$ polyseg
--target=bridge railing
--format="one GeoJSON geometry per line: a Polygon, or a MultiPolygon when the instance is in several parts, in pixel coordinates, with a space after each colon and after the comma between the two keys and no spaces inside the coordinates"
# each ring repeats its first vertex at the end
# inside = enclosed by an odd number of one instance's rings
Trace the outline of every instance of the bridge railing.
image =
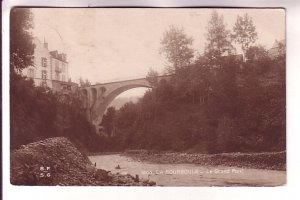
{"type": "Polygon", "coordinates": [[[124,77],[120,78],[106,79],[105,79],[98,82],[93,83],[96,84],[102,84],[112,82],[124,81],[129,80],[137,79],[141,79],[147,77],[144,75],[145,76],[141,75],[139,75],[137,76],[124,77]]]}
{"type": "MultiPolygon", "coordinates": [[[[93,86],[91,85],[105,84],[109,83],[120,82],[132,80],[141,79],[145,79],[147,75],[137,75],[139,76],[124,77],[120,78],[108,79],[100,81],[94,82],[90,85],[93,86]]],[[[158,77],[165,76],[171,76],[171,74],[159,74],[158,77]]]]}

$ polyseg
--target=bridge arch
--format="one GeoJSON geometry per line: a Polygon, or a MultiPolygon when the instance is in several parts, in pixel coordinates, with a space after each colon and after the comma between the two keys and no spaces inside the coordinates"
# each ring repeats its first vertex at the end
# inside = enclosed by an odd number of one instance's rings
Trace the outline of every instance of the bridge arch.
{"type": "Polygon", "coordinates": [[[129,84],[131,85],[127,85],[117,88],[109,93],[103,100],[98,107],[94,111],[96,112],[94,116],[96,117],[92,121],[94,125],[99,125],[101,122],[104,114],[107,108],[110,104],[116,97],[122,93],[131,89],[143,87],[146,88],[151,88],[151,86],[147,84],[148,85],[138,84],[129,84]],[[96,115],[98,116],[95,116],[96,115]]]}
{"type": "MultiPolygon", "coordinates": [[[[141,79],[136,79],[116,82],[112,82],[108,83],[92,85],[79,88],[80,92],[81,91],[83,107],[86,111],[86,114],[89,121],[94,124],[97,130],[102,120],[104,113],[106,109],[109,105],[117,96],[126,91],[131,89],[143,87],[148,88],[152,87],[148,80],[145,78],[139,78],[141,79]]],[[[158,76],[156,81],[169,81],[170,75],[164,76],[158,76]]]]}

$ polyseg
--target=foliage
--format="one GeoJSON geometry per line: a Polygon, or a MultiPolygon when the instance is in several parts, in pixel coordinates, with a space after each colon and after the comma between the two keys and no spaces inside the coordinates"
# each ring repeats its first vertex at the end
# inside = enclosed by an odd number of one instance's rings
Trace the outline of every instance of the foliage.
{"type": "Polygon", "coordinates": [[[250,67],[252,68],[261,74],[266,72],[270,69],[272,61],[268,54],[268,52],[264,47],[260,46],[252,46],[254,47],[250,47],[246,52],[247,62],[248,69],[250,67]]]}
{"type": "Polygon", "coordinates": [[[262,46],[252,46],[254,47],[250,47],[246,52],[247,60],[249,60],[251,62],[256,62],[254,61],[258,60],[268,59],[268,53],[266,49],[262,46]]]}
{"type": "Polygon", "coordinates": [[[187,36],[183,29],[180,29],[174,26],[170,26],[169,30],[167,30],[164,34],[163,38],[161,41],[161,53],[163,53],[170,64],[169,69],[169,73],[176,73],[177,70],[190,64],[193,57],[194,51],[191,47],[193,40],[192,38],[187,36]]]}
{"type": "Polygon", "coordinates": [[[251,44],[255,43],[255,42],[257,38],[257,34],[251,16],[250,18],[246,12],[241,18],[241,16],[237,16],[237,20],[233,28],[233,32],[232,37],[235,42],[241,45],[241,47],[244,53],[247,51],[251,44]]]}
{"type": "Polygon", "coordinates": [[[158,75],[159,75],[157,71],[154,71],[151,67],[149,71],[147,74],[146,79],[150,84],[152,86],[156,86],[158,83],[158,75]]]}
{"type": "Polygon", "coordinates": [[[98,138],[92,125],[87,121],[83,112],[79,108],[80,103],[78,94],[71,94],[64,97],[58,93],[53,93],[49,88],[35,87],[32,80],[27,80],[16,73],[29,66],[33,66],[33,57],[34,47],[30,30],[33,28],[32,21],[32,14],[28,8],[12,8],[10,15],[10,65],[10,114],[10,123],[11,149],[17,148],[21,145],[25,144],[49,137],[59,136],[63,136],[67,137],[77,144],[81,148],[95,148],[95,142],[98,138]]]}
{"type": "MultiPolygon", "coordinates": [[[[193,39],[187,36],[183,30],[172,26],[165,33],[161,42],[161,51],[166,57],[174,73],[170,81],[157,79],[158,72],[150,70],[147,77],[153,88],[147,91],[143,97],[136,103],[129,102],[119,109],[109,108],[103,118],[102,124],[105,135],[97,135],[93,126],[86,120],[84,111],[79,109],[80,101],[76,94],[64,98],[46,89],[33,87],[33,81],[27,80],[12,72],[11,93],[11,147],[15,148],[23,144],[48,137],[59,136],[64,136],[69,138],[77,144],[92,151],[121,151],[127,149],[147,149],[165,151],[183,151],[207,153],[230,152],[277,151],[285,150],[285,142],[286,138],[285,129],[286,124],[285,113],[285,54],[284,47],[279,48],[278,56],[274,60],[270,58],[266,49],[261,46],[249,46],[256,38],[251,18],[246,15],[239,17],[234,29],[235,39],[245,51],[247,61],[243,63],[233,54],[235,48],[231,45],[229,29],[227,30],[222,16],[214,10],[207,28],[207,42],[205,53],[192,62],[194,52],[191,47],[193,39]]],[[[90,86],[89,80],[83,81],[80,77],[80,86],[90,86]]]]}
{"type": "Polygon", "coordinates": [[[80,76],[79,81],[80,88],[81,87],[91,86],[91,82],[87,79],[83,80],[80,76]]]}
{"type": "Polygon", "coordinates": [[[214,10],[211,15],[211,19],[208,23],[206,36],[207,42],[205,49],[205,54],[210,63],[214,64],[218,66],[221,64],[218,62],[222,56],[226,56],[232,54],[234,50],[234,48],[231,43],[230,36],[230,31],[226,29],[226,25],[224,23],[223,16],[218,14],[216,10],[214,10]]]}
{"type": "Polygon", "coordinates": [[[10,15],[10,66],[11,70],[21,70],[33,64],[33,59],[34,45],[32,41],[32,35],[30,31],[33,27],[32,20],[32,14],[30,9],[24,8],[12,8],[10,15]]]}
{"type": "Polygon", "coordinates": [[[104,130],[108,135],[109,137],[113,135],[113,130],[114,126],[113,123],[115,119],[116,111],[114,107],[109,107],[106,112],[106,113],[103,117],[101,124],[104,128],[104,130]]]}
{"type": "Polygon", "coordinates": [[[61,98],[61,94],[55,94],[46,88],[38,87],[34,87],[32,80],[26,80],[16,73],[12,73],[11,78],[10,101],[11,119],[10,117],[11,127],[10,133],[11,135],[11,149],[17,148],[21,145],[50,137],[61,136],[65,136],[75,143],[81,148],[90,149],[96,148],[96,142],[98,138],[93,127],[87,120],[83,111],[80,110],[80,103],[79,96],[75,94],[70,95],[66,98],[61,98]]]}
{"type": "Polygon", "coordinates": [[[111,146],[106,148],[110,150],[139,149],[182,151],[209,153],[230,152],[273,151],[285,150],[285,87],[284,70],[284,61],[271,60],[267,57],[261,56],[258,62],[254,60],[249,60],[244,64],[244,68],[240,68],[240,61],[233,56],[220,57],[222,64],[219,68],[211,67],[205,58],[199,60],[194,64],[178,70],[177,74],[169,81],[160,81],[153,89],[148,91],[138,103],[129,103],[117,111],[113,122],[116,135],[110,138],[111,146]],[[270,68],[262,74],[258,69],[263,68],[266,61],[270,62],[270,68]]]}
{"type": "MultiPolygon", "coordinates": [[[[239,17],[234,30],[236,39],[245,51],[247,59],[245,63],[239,56],[231,55],[234,50],[230,40],[230,31],[226,29],[223,19],[215,10],[208,24],[207,37],[207,43],[204,55],[198,56],[194,63],[189,62],[183,67],[176,67],[170,81],[158,81],[154,79],[156,74],[153,70],[148,73],[148,79],[153,82],[153,89],[146,92],[137,104],[129,103],[116,112],[114,123],[116,136],[109,139],[119,150],[130,149],[141,149],[181,151],[208,153],[229,152],[278,151],[285,150],[285,64],[285,54],[284,47],[279,48],[278,56],[274,59],[270,58],[267,50],[261,46],[249,46],[254,42],[256,35],[251,19],[247,16],[239,17]],[[245,33],[240,30],[244,25],[247,29],[245,33]],[[250,37],[248,40],[242,37],[250,37]]],[[[161,47],[167,49],[170,57],[176,54],[172,50],[179,46],[171,36],[165,37],[173,42],[169,49],[165,48],[166,42],[161,47]]],[[[107,149],[114,149],[114,145],[107,149]]],[[[168,61],[173,61],[167,57],[168,61]]]]}

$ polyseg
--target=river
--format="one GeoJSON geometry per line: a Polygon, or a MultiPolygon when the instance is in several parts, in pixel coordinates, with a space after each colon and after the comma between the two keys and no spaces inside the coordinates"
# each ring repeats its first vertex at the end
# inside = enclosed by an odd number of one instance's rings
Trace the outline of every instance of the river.
{"type": "Polygon", "coordinates": [[[135,161],[129,157],[123,156],[119,154],[112,154],[108,155],[88,156],[92,163],[96,163],[96,167],[115,173],[137,175],[141,178],[148,179],[155,181],[158,186],[275,186],[284,185],[286,181],[286,172],[282,171],[257,169],[246,169],[242,168],[221,166],[211,167],[203,166],[195,164],[159,164],[135,161]],[[119,165],[120,169],[115,168],[119,165]]]}

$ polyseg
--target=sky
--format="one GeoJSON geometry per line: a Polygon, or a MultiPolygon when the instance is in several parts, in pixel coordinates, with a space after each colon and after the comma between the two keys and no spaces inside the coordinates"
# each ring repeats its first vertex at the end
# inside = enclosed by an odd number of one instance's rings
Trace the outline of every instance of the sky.
{"type": "MultiPolygon", "coordinates": [[[[33,35],[37,37],[42,41],[45,39],[49,46],[49,50],[55,50],[66,53],[69,64],[69,75],[76,83],[80,76],[85,79],[89,79],[92,83],[100,82],[101,83],[117,80],[124,80],[137,77],[142,77],[146,75],[150,68],[151,68],[163,74],[167,60],[159,52],[161,40],[165,31],[172,25],[179,27],[184,29],[186,34],[194,39],[193,47],[197,52],[201,53],[205,46],[205,37],[206,29],[211,13],[212,9],[187,8],[189,9],[175,8],[108,8],[31,8],[34,15],[34,24],[33,35]]],[[[238,15],[242,16],[245,12],[252,18],[258,34],[258,38],[257,43],[269,48],[271,47],[276,39],[280,40],[285,38],[285,14],[283,9],[217,9],[218,13],[224,15],[224,21],[228,29],[232,29],[238,15]]],[[[122,95],[126,96],[141,95],[146,89],[142,89],[134,89],[122,95]]]]}

